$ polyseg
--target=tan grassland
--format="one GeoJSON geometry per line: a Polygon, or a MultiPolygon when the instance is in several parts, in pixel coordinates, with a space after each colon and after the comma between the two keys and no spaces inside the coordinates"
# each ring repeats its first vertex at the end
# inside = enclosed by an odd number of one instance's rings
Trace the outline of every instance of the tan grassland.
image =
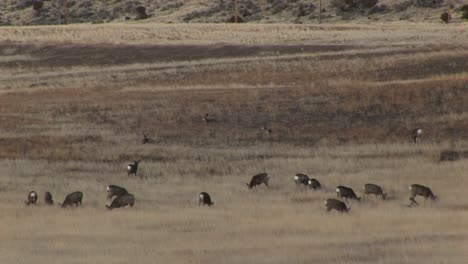
{"type": "Polygon", "coordinates": [[[0,263],[344,263],[415,264],[466,263],[468,259],[468,192],[468,133],[468,27],[464,25],[405,24],[397,23],[370,25],[255,25],[118,23],[102,25],[3,27],[0,32],[0,263]],[[362,202],[349,202],[350,214],[325,213],[324,200],[335,197],[336,185],[350,186],[362,197],[362,186],[368,182],[380,184],[388,194],[387,202],[364,196],[362,202]],[[123,185],[136,196],[135,208],[105,210],[107,184],[123,185]],[[440,199],[436,202],[420,200],[420,207],[408,207],[409,185],[414,183],[430,186],[440,199]],[[292,177],[301,172],[318,179],[324,186],[322,191],[297,190],[292,177]],[[57,206],[66,194],[77,190],[84,192],[83,207],[62,209],[57,206]],[[245,184],[253,174],[266,171],[271,174],[270,187],[248,190],[245,184]],[[461,152],[461,159],[454,162],[439,162],[439,155],[444,149],[461,152]],[[210,192],[215,203],[211,208],[198,206],[197,199],[200,191],[210,192]],[[132,159],[142,159],[137,177],[128,177],[125,168],[132,159]],[[23,202],[31,189],[39,192],[39,205],[27,207],[23,202]],[[410,133],[415,126],[424,128],[421,144],[411,144],[410,133]],[[45,191],[52,192],[56,205],[47,208],[42,199],[45,191]],[[156,139],[156,143],[141,145],[143,131],[156,139]],[[215,117],[217,122],[204,123],[201,118],[206,112],[215,117]],[[265,124],[274,132],[266,135],[259,129],[265,124]]]}

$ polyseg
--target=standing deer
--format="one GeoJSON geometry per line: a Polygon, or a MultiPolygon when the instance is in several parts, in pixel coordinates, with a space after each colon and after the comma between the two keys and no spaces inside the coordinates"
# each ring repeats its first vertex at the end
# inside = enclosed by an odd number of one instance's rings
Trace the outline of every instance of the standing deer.
{"type": "Polygon", "coordinates": [[[325,201],[326,211],[329,212],[334,209],[341,213],[345,213],[349,212],[350,208],[347,208],[346,204],[340,200],[334,199],[330,198],[332,199],[328,199],[325,201]]]}
{"type": "Polygon", "coordinates": [[[338,186],[336,189],[337,197],[340,198],[345,198],[346,200],[351,199],[359,201],[362,199],[356,195],[352,188],[347,187],[343,186],[338,186]]]}
{"type": "Polygon", "coordinates": [[[125,188],[115,185],[108,185],[107,188],[107,200],[111,200],[114,196],[120,196],[128,193],[128,192],[125,188]]]}
{"type": "Polygon", "coordinates": [[[48,192],[45,192],[44,196],[44,200],[45,204],[49,205],[53,205],[54,201],[53,203],[53,198],[51,193],[47,191],[48,192]]]}
{"type": "Polygon", "coordinates": [[[62,204],[58,204],[63,208],[69,206],[70,206],[73,204],[77,205],[75,206],[81,205],[82,201],[83,193],[79,191],[78,191],[71,193],[66,196],[64,201],[62,204]]]}
{"type": "Polygon", "coordinates": [[[263,183],[264,184],[268,187],[268,182],[271,177],[268,173],[261,173],[254,175],[251,180],[250,183],[246,183],[249,189],[251,189],[254,187],[263,183]]]}
{"type": "Polygon", "coordinates": [[[137,171],[138,167],[140,161],[138,161],[134,160],[133,163],[129,163],[127,167],[128,176],[132,175],[136,176],[137,171]]]}
{"type": "Polygon", "coordinates": [[[272,129],[271,128],[267,128],[264,124],[264,126],[262,126],[261,130],[266,134],[268,135],[272,133],[272,129]]]}
{"type": "Polygon", "coordinates": [[[202,120],[206,123],[211,123],[216,121],[216,118],[212,117],[207,113],[206,112],[205,116],[203,116],[202,120]]]}
{"type": "Polygon", "coordinates": [[[148,137],[145,133],[144,131],[143,134],[142,144],[153,143],[155,142],[155,139],[153,138],[148,137]]]}
{"type": "Polygon", "coordinates": [[[423,129],[421,128],[417,128],[412,131],[412,135],[413,143],[418,144],[416,143],[420,143],[420,138],[423,132],[423,129]]]}
{"type": "Polygon", "coordinates": [[[365,184],[363,188],[365,196],[370,194],[374,194],[376,196],[380,196],[382,200],[385,200],[387,195],[388,194],[384,193],[381,187],[375,184],[368,183],[366,184],[365,184]]]}
{"type": "Polygon", "coordinates": [[[208,205],[209,207],[215,203],[213,202],[212,201],[212,200],[209,194],[205,192],[201,192],[199,195],[199,206],[202,205],[208,205]]]}
{"type": "Polygon", "coordinates": [[[411,194],[410,198],[408,199],[411,201],[411,205],[419,205],[419,203],[415,200],[416,196],[421,196],[425,198],[426,199],[432,199],[430,200],[435,201],[437,200],[437,196],[434,195],[431,189],[425,186],[417,184],[413,184],[409,186],[409,187],[411,194]]]}
{"type": "Polygon", "coordinates": [[[118,196],[112,201],[111,205],[106,205],[106,207],[110,210],[127,206],[127,205],[133,208],[135,200],[134,195],[129,193],[125,193],[125,194],[118,196]]]}
{"type": "Polygon", "coordinates": [[[35,205],[37,201],[38,197],[37,192],[33,191],[29,192],[29,193],[27,197],[27,201],[25,201],[26,206],[27,205],[31,205],[29,204],[35,205]]]}

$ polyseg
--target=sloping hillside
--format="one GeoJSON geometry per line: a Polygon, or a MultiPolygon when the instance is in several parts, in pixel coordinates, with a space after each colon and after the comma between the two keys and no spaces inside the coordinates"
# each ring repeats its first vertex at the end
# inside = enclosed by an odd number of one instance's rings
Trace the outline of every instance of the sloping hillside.
{"type": "MultiPolygon", "coordinates": [[[[69,23],[101,23],[115,21],[129,21],[139,19],[147,19],[151,21],[172,23],[189,22],[209,22],[213,23],[228,22],[233,18],[233,1],[227,0],[175,0],[171,1],[157,0],[97,0],[2,0],[0,4],[0,25],[21,25],[54,24],[64,23],[66,17],[69,23]],[[66,1],[68,9],[63,8],[66,1]]],[[[402,20],[441,23],[440,16],[447,8],[447,0],[322,0],[322,21],[329,23],[355,20],[364,22],[373,21],[393,21],[402,20]]],[[[247,22],[275,23],[280,22],[303,23],[317,23],[319,19],[319,0],[237,0],[240,20],[247,22]]],[[[461,8],[466,0],[452,0],[454,22],[462,22],[462,15],[461,8]]]]}

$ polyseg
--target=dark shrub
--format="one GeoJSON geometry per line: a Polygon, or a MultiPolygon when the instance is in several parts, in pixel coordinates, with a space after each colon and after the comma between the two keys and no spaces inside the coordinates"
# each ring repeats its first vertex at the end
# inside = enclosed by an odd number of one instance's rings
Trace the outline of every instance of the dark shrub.
{"type": "Polygon", "coordinates": [[[43,6],[43,2],[41,1],[34,1],[33,4],[33,9],[37,11],[41,9],[43,6]]]}
{"type": "Polygon", "coordinates": [[[450,16],[448,12],[445,12],[441,14],[440,19],[446,23],[450,22],[449,21],[449,18],[450,16]]]}
{"type": "Polygon", "coordinates": [[[136,7],[137,18],[135,19],[145,19],[149,17],[146,12],[146,8],[142,6],[137,6],[139,7],[136,7]]]}
{"type": "Polygon", "coordinates": [[[445,150],[440,153],[440,161],[456,161],[460,159],[460,154],[456,151],[449,150],[445,150]]]}
{"type": "Polygon", "coordinates": [[[460,9],[462,11],[462,15],[461,18],[465,20],[468,20],[468,3],[467,5],[463,5],[460,9]]]}
{"type": "Polygon", "coordinates": [[[416,0],[415,2],[417,6],[424,7],[432,8],[434,7],[438,7],[442,4],[444,0],[416,0]]]}

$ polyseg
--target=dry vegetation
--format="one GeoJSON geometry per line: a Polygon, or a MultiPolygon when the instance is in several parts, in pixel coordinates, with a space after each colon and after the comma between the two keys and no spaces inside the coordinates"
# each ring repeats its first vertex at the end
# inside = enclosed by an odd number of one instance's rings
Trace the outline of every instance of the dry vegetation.
{"type": "Polygon", "coordinates": [[[466,263],[468,208],[466,194],[468,161],[438,162],[440,151],[447,149],[467,150],[468,100],[467,26],[407,25],[395,23],[387,25],[365,26],[342,25],[324,26],[282,25],[171,25],[147,24],[52,27],[8,27],[0,29],[0,222],[3,228],[0,243],[0,263],[6,263],[281,263],[466,263]],[[341,184],[353,187],[360,197],[363,183],[378,182],[389,194],[388,202],[366,197],[362,203],[350,202],[351,212],[347,215],[325,212],[324,200],[335,196],[334,187],[341,184]],[[80,190],[84,192],[83,207],[70,209],[43,206],[26,207],[23,202],[31,189],[38,191],[41,205],[44,191],[51,191],[57,204],[69,192],[80,190]],[[109,211],[105,210],[106,184],[123,185],[136,196],[136,207],[109,211]],[[423,202],[419,208],[408,208],[408,185],[413,183],[429,185],[440,199],[437,203],[423,202]],[[324,191],[297,191],[292,176],[300,171],[321,180],[324,191]],[[249,191],[245,185],[252,175],[263,171],[272,174],[271,187],[249,191]],[[138,178],[128,178],[124,169],[131,159],[143,159],[138,178]],[[216,204],[211,208],[198,208],[197,197],[200,191],[208,191],[216,204]],[[410,131],[416,127],[425,128],[421,145],[410,144],[410,131]],[[143,130],[159,140],[154,144],[140,144],[143,130]],[[202,116],[206,113],[216,116],[217,122],[203,123],[202,116]],[[273,134],[265,135],[260,129],[264,124],[272,128],[273,134]]]}
{"type": "MultiPolygon", "coordinates": [[[[69,23],[100,23],[124,21],[128,22],[143,18],[148,21],[162,23],[208,23],[224,23],[232,20],[233,14],[233,1],[221,0],[102,0],[67,0],[68,4],[69,23]],[[144,16],[135,10],[144,9],[144,16]]],[[[393,21],[443,23],[439,16],[447,9],[449,1],[452,5],[453,18],[452,22],[459,23],[463,21],[461,7],[466,4],[466,0],[322,0],[322,8],[321,21],[328,23],[341,23],[346,20],[361,23],[393,21]]],[[[242,21],[250,23],[319,23],[319,0],[238,0],[238,12],[242,21]]],[[[0,5],[0,25],[46,25],[64,23],[64,8],[61,0],[1,0],[0,5]],[[33,1],[44,3],[39,5],[34,5],[33,1]]]]}

